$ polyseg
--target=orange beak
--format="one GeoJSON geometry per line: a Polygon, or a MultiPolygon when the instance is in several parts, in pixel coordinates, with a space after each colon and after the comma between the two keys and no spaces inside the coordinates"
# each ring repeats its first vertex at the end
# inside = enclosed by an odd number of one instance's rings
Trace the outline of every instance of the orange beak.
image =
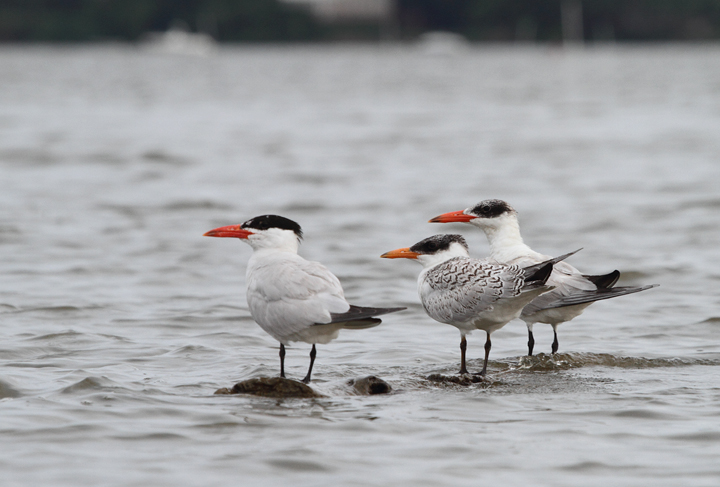
{"type": "Polygon", "coordinates": [[[475,216],[464,214],[462,209],[461,211],[450,212],[442,214],[431,219],[429,222],[434,223],[439,223],[462,222],[468,222],[476,218],[475,216]]]}
{"type": "Polygon", "coordinates": [[[207,232],[202,236],[218,237],[227,237],[234,238],[247,239],[249,235],[254,233],[242,228],[241,229],[241,225],[232,225],[228,226],[220,227],[207,232]]]}
{"type": "Polygon", "coordinates": [[[393,259],[396,258],[400,258],[417,259],[419,254],[410,250],[410,248],[401,248],[399,249],[393,250],[385,253],[381,255],[381,258],[389,258],[393,259]]]}

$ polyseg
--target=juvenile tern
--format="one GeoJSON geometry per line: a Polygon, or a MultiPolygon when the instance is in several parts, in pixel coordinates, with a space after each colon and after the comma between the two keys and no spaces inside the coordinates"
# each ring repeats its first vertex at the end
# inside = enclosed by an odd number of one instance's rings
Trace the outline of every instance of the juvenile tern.
{"type": "Polygon", "coordinates": [[[285,377],[284,367],[285,345],[294,341],[301,341],[312,344],[309,369],[303,382],[309,383],[316,354],[316,344],[325,344],[338,337],[340,329],[362,329],[377,326],[382,322],[377,316],[405,309],[401,307],[389,308],[360,307],[347,304],[339,279],[320,263],[306,260],[297,254],[303,234],[299,224],[282,216],[272,215],[263,215],[251,219],[242,224],[220,227],[207,232],[203,236],[238,238],[250,245],[254,249],[246,270],[247,300],[252,317],[262,329],[280,342],[280,376],[285,377]]]}
{"type": "MultiPolygon", "coordinates": [[[[552,353],[556,353],[558,349],[557,326],[578,316],[593,302],[647,290],[658,285],[650,285],[635,287],[614,287],[621,273],[617,270],[605,275],[585,275],[566,262],[556,264],[547,284],[556,287],[553,291],[538,297],[524,308],[520,317],[526,323],[528,330],[528,355],[532,356],[534,347],[533,324],[537,322],[546,323],[552,326],[554,334],[552,353]]],[[[429,221],[439,223],[462,222],[469,223],[483,230],[490,244],[490,258],[505,264],[530,265],[544,261],[549,257],[534,251],[524,243],[520,233],[517,212],[506,202],[496,199],[488,199],[464,210],[441,214],[429,221]]]]}
{"type": "Polygon", "coordinates": [[[549,292],[553,288],[545,284],[553,269],[553,264],[572,254],[523,267],[516,265],[506,265],[484,260],[469,258],[467,243],[461,235],[436,235],[425,239],[408,248],[402,248],[383,253],[382,258],[404,258],[417,260],[423,267],[418,278],[418,292],[425,311],[434,320],[454,326],[459,329],[461,336],[461,363],[460,374],[468,374],[465,357],[467,345],[466,336],[476,329],[484,330],[487,335],[483,368],[480,375],[486,374],[491,345],[491,333],[503,327],[506,323],[519,316],[524,306],[543,293],[549,292]]]}

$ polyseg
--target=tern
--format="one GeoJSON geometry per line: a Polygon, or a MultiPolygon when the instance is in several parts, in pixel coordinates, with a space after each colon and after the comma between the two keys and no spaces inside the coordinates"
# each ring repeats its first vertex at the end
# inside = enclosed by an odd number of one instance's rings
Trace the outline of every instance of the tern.
{"type": "Polygon", "coordinates": [[[390,308],[358,307],[347,303],[339,279],[320,263],[306,260],[297,254],[303,234],[300,225],[289,219],[276,215],[261,215],[238,225],[223,226],[209,231],[203,236],[237,238],[251,245],[253,252],[246,269],[247,300],[251,316],[263,330],[280,342],[280,376],[284,378],[285,345],[296,340],[312,344],[309,369],[303,383],[309,383],[316,355],[316,344],[326,344],[337,337],[341,329],[362,329],[377,326],[382,322],[377,316],[406,309],[402,307],[390,308]]]}
{"type": "Polygon", "coordinates": [[[483,368],[479,375],[486,375],[489,354],[492,345],[491,334],[519,315],[524,307],[538,296],[554,288],[545,284],[552,271],[553,265],[571,254],[524,267],[497,263],[490,260],[480,260],[469,257],[467,243],[461,235],[436,235],[425,239],[408,248],[401,248],[387,252],[380,257],[387,258],[404,258],[417,260],[424,267],[418,278],[418,292],[425,311],[434,320],[454,326],[460,330],[461,363],[460,374],[467,374],[466,361],[467,335],[476,329],[484,330],[487,335],[483,368]]]}
{"type": "MultiPolygon", "coordinates": [[[[642,291],[658,286],[650,285],[635,287],[614,287],[620,276],[618,269],[606,275],[585,275],[566,262],[556,264],[547,284],[556,287],[553,291],[538,297],[524,308],[520,317],[526,323],[528,330],[528,355],[532,356],[534,347],[533,324],[537,322],[551,324],[555,336],[552,345],[552,353],[556,354],[559,346],[557,334],[557,325],[571,320],[578,316],[593,302],[642,291]]],[[[535,251],[523,242],[520,232],[517,213],[508,203],[497,199],[488,199],[464,210],[441,214],[429,221],[436,223],[465,222],[484,230],[490,245],[490,257],[498,262],[523,266],[540,263],[550,257],[535,251]]]]}

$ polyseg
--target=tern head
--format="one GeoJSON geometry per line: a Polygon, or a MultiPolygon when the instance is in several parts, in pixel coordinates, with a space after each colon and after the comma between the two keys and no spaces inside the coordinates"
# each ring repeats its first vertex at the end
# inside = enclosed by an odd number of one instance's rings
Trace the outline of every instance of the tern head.
{"type": "Polygon", "coordinates": [[[203,236],[238,238],[244,240],[256,250],[261,249],[283,249],[296,251],[303,236],[302,230],[299,224],[287,218],[276,215],[261,215],[253,218],[239,225],[231,225],[217,228],[207,232],[203,236]]]}
{"type": "Polygon", "coordinates": [[[485,230],[489,230],[496,229],[507,224],[508,221],[517,221],[517,213],[507,202],[497,199],[488,199],[480,202],[475,205],[460,211],[451,212],[442,214],[431,219],[430,222],[439,223],[462,222],[466,222],[485,230]]]}
{"type": "Polygon", "coordinates": [[[401,248],[384,253],[381,258],[402,258],[415,259],[426,267],[440,263],[455,257],[468,257],[468,246],[465,240],[461,235],[451,234],[442,234],[429,237],[419,242],[408,248],[401,248]]]}

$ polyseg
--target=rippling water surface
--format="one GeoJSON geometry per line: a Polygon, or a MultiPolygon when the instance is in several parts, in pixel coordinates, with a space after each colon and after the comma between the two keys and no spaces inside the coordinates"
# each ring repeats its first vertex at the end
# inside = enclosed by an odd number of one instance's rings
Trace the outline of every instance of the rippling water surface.
{"type": "MultiPolygon", "coordinates": [[[[554,48],[478,47],[432,56],[413,46],[225,48],[206,58],[158,55],[123,45],[87,48],[5,47],[0,50],[0,466],[4,485],[428,485],[714,485],[720,482],[720,53],[718,46],[603,47],[579,51],[554,48]],[[429,374],[455,375],[459,363],[458,330],[432,321],[423,312],[414,289],[419,266],[412,262],[382,260],[379,255],[436,233],[462,232],[476,257],[489,252],[483,234],[469,226],[428,224],[427,219],[490,197],[504,198],[518,210],[526,242],[544,253],[557,254],[583,247],[570,261],[589,274],[623,270],[622,285],[660,283],[657,289],[595,304],[576,320],[559,328],[561,354],[550,358],[551,327],[535,325],[538,357],[526,358],[526,326],[517,320],[493,335],[489,382],[467,385],[427,381],[429,374]],[[244,298],[244,270],[251,249],[237,241],[202,238],[205,230],[274,212],[299,221],[306,232],[301,255],[324,262],[341,280],[351,303],[409,307],[370,330],[345,333],[319,350],[312,386],[327,397],[310,401],[212,395],[216,389],[244,379],[278,374],[277,344],[251,321],[244,298]],[[345,382],[371,373],[387,380],[395,390],[388,396],[357,396],[345,382]]],[[[304,376],[310,347],[294,343],[286,359],[290,377],[304,376]]],[[[469,367],[480,369],[485,334],[469,336],[469,367]]]]}

